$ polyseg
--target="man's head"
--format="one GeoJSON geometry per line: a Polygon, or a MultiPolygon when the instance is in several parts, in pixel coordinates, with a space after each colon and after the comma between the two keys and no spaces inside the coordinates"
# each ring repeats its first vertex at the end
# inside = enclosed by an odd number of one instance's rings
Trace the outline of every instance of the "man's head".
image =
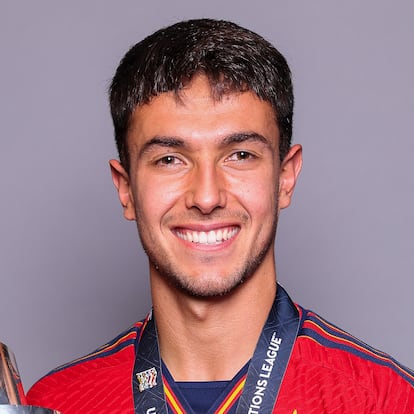
{"type": "Polygon", "coordinates": [[[301,164],[301,147],[297,145],[290,147],[293,100],[290,72],[285,60],[270,44],[257,35],[232,23],[208,20],[197,20],[180,23],[155,33],[131,49],[121,62],[111,86],[111,106],[121,161],[111,160],[112,175],[126,219],[136,221],[142,244],[149,258],[152,287],[158,292],[173,285],[186,294],[199,297],[217,297],[232,292],[249,280],[254,280],[262,286],[258,290],[267,289],[275,281],[274,242],[279,211],[289,205],[301,164]]]}
{"type": "Polygon", "coordinates": [[[270,103],[274,111],[280,133],[279,154],[281,161],[289,150],[292,135],[293,95],[290,71],[285,59],[272,45],[260,36],[231,22],[205,19],[181,22],[160,30],[149,36],[131,48],[119,65],[110,88],[110,102],[115,131],[115,137],[121,162],[127,171],[129,170],[129,158],[127,136],[132,114],[136,107],[148,103],[154,97],[165,92],[174,92],[179,100],[179,93],[197,75],[202,74],[208,78],[213,97],[218,100],[224,95],[233,92],[252,91],[261,99],[270,103]]]}

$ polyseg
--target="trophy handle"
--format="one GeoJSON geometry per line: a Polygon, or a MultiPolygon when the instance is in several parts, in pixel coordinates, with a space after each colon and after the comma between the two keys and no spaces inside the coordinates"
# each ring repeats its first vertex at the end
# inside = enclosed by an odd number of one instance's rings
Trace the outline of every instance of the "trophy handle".
{"type": "Polygon", "coordinates": [[[14,405],[1,405],[0,403],[0,414],[60,414],[60,412],[55,410],[43,408],[41,407],[32,406],[14,405]]]}
{"type": "Polygon", "coordinates": [[[14,355],[8,348],[6,345],[0,342],[0,414],[59,414],[59,411],[35,406],[29,406],[28,407],[21,380],[14,355]]]}
{"type": "Polygon", "coordinates": [[[16,405],[21,404],[27,404],[26,399],[14,355],[8,348],[6,345],[0,342],[0,404],[12,404],[16,405]]]}

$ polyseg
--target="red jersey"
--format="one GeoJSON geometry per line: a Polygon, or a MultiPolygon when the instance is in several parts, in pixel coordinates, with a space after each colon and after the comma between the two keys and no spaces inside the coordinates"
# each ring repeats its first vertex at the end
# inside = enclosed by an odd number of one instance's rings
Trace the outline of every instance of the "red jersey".
{"type": "MultiPolygon", "coordinates": [[[[300,325],[290,358],[273,411],[278,414],[414,414],[414,372],[403,367],[388,355],[372,348],[313,313],[296,305],[300,315],[300,325]]],[[[37,382],[28,393],[28,403],[58,410],[65,414],[134,413],[134,404],[132,379],[136,347],[144,322],[138,322],[125,332],[91,354],[56,369],[37,382]]],[[[215,412],[217,414],[233,413],[244,384],[243,377],[239,375],[215,412]]],[[[183,406],[171,389],[170,384],[165,380],[164,387],[168,408],[171,413],[184,413],[183,406]]]]}

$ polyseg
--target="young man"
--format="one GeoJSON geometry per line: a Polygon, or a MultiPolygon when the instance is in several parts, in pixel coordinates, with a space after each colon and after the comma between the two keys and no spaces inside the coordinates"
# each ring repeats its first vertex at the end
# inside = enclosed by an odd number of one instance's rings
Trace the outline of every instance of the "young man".
{"type": "Polygon", "coordinates": [[[414,407],[413,372],[402,367],[387,355],[371,348],[314,314],[293,303],[276,281],[274,243],[279,211],[289,205],[302,162],[300,145],[291,146],[293,99],[290,71],[285,60],[275,48],[259,36],[230,22],[203,19],[183,22],[158,31],[133,47],[120,63],[110,88],[110,101],[120,159],[110,161],[113,179],[126,219],[136,221],[141,241],[149,259],[153,309],[148,317],[93,353],[57,369],[38,382],[29,393],[29,403],[58,409],[63,413],[299,413],[412,413],[414,407]]]}

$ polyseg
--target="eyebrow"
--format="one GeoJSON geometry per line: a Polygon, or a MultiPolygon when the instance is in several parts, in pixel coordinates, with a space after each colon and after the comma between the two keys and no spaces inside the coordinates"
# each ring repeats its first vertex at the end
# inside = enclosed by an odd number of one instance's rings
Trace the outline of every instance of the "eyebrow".
{"type": "Polygon", "coordinates": [[[184,147],[185,145],[184,141],[181,139],[176,137],[160,136],[156,136],[144,144],[142,148],[140,150],[138,155],[140,158],[144,154],[148,152],[153,148],[158,146],[162,147],[173,148],[177,148],[184,147]]]}
{"type": "Polygon", "coordinates": [[[262,143],[270,147],[270,143],[268,139],[267,139],[262,135],[255,132],[239,132],[241,133],[237,133],[231,134],[225,137],[221,143],[222,146],[230,145],[236,143],[242,143],[248,141],[257,141],[262,143]]]}

